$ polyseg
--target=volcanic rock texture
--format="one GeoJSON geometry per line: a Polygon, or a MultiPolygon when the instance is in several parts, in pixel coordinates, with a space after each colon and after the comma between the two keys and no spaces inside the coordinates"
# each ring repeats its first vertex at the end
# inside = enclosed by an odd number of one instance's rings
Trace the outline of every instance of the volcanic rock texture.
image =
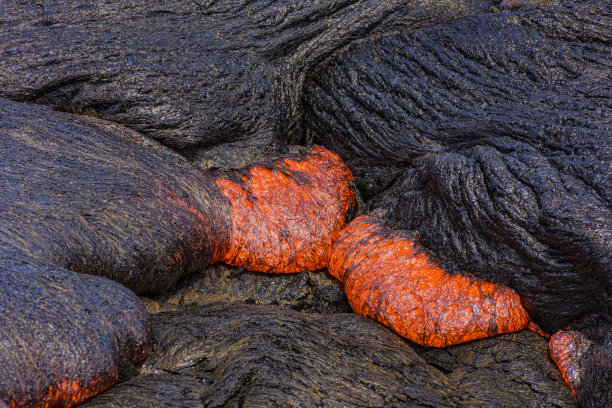
{"type": "Polygon", "coordinates": [[[604,355],[610,355],[610,290],[612,283],[612,135],[610,93],[612,10],[610,4],[578,4],[526,9],[514,13],[482,14],[416,31],[408,31],[356,44],[317,69],[306,88],[305,103],[310,136],[317,142],[334,147],[350,166],[365,197],[370,198],[369,209],[390,227],[409,231],[420,238],[420,243],[436,255],[446,270],[467,274],[516,289],[532,319],[546,331],[553,332],[590,313],[601,316],[604,335],[595,335],[604,355]]]}
{"type": "MultiPolygon", "coordinates": [[[[579,369],[575,388],[585,407],[610,399],[610,290],[612,263],[610,57],[611,5],[586,3],[468,16],[489,9],[489,2],[433,1],[166,1],[74,2],[10,0],[0,3],[0,97],[85,115],[79,119],[44,108],[0,99],[0,260],[0,368],[0,400],[52,406],[82,400],[122,379],[128,380],[89,403],[93,405],[151,406],[246,405],[272,394],[282,407],[301,399],[313,406],[345,402],[357,406],[575,406],[576,401],[547,355],[546,341],[532,333],[511,334],[439,350],[413,346],[371,320],[350,314],[340,285],[320,271],[279,277],[208,264],[226,257],[244,267],[238,252],[228,255],[233,231],[232,205],[268,199],[252,189],[251,169],[213,174],[200,172],[176,150],[204,168],[228,170],[264,162],[254,168],[272,172],[266,180],[302,180],[279,155],[292,151],[289,160],[308,160],[311,149],[285,147],[284,141],[317,142],[340,154],[352,170],[370,213],[393,229],[404,230],[436,258],[443,270],[508,286],[517,292],[530,316],[549,333],[571,324],[581,341],[565,355],[579,369]],[[106,276],[141,294],[164,293],[145,302],[149,311],[169,311],[153,317],[153,354],[142,369],[133,368],[149,350],[149,323],[143,307],[134,295],[106,276]],[[238,202],[220,184],[240,192],[238,202]],[[245,303],[289,305],[293,310],[245,303]]],[[[296,259],[281,257],[281,264],[292,265],[296,259]]],[[[306,193],[313,184],[297,183],[306,193]]]]}
{"type": "Polygon", "coordinates": [[[156,347],[151,357],[144,365],[141,376],[132,378],[87,403],[83,407],[176,406],[205,407],[264,406],[446,407],[490,406],[525,407],[553,406],[574,407],[575,401],[570,391],[558,378],[558,373],[546,354],[547,342],[535,333],[524,332],[445,349],[427,349],[420,357],[405,341],[372,320],[353,314],[337,313],[330,315],[306,314],[280,307],[224,302],[212,303],[191,309],[157,314],[152,317],[156,347]]]}
{"type": "Polygon", "coordinates": [[[0,403],[7,401],[10,407],[57,406],[72,406],[114,385],[124,367],[143,362],[150,349],[150,324],[145,310],[135,295],[122,286],[105,278],[78,274],[59,268],[50,267],[25,256],[17,256],[16,250],[0,242],[0,279],[2,283],[0,291],[0,325],[2,332],[0,339],[0,403]]]}
{"type": "Polygon", "coordinates": [[[144,360],[150,345],[149,318],[138,298],[124,287],[106,278],[111,278],[138,292],[151,293],[166,289],[183,274],[206,265],[211,260],[218,245],[227,242],[228,220],[218,204],[224,202],[221,194],[182,157],[130,130],[105,122],[52,111],[44,107],[12,102],[2,99],[0,103],[0,187],[0,272],[2,279],[0,294],[1,324],[0,361],[3,368],[0,377],[0,398],[14,406],[60,406],[77,403],[114,384],[123,365],[144,360]],[[200,217],[177,204],[176,196],[199,208],[200,217]],[[78,271],[106,277],[81,275],[78,271]]]}
{"type": "Polygon", "coordinates": [[[418,27],[485,10],[489,2],[470,0],[395,0],[382,2],[373,0],[289,1],[253,0],[181,1],[174,0],[93,2],[84,0],[66,2],[48,1],[36,2],[12,0],[0,4],[0,95],[13,100],[36,102],[60,110],[91,115],[123,124],[167,145],[181,150],[207,167],[241,167],[282,148],[278,138],[298,137],[301,132],[299,98],[305,77],[315,65],[352,40],[401,27],[418,27]]]}

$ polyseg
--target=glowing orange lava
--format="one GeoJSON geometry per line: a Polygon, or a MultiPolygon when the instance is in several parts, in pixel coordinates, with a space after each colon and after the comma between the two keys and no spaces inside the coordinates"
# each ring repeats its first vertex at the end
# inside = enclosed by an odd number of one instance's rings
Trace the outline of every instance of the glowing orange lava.
{"type": "Polygon", "coordinates": [[[561,330],[551,335],[549,343],[549,352],[552,359],[559,369],[565,382],[570,388],[575,395],[577,385],[578,387],[580,376],[580,371],[578,362],[581,355],[580,342],[588,341],[585,336],[578,332],[574,331],[565,331],[561,330]]]}
{"type": "Polygon", "coordinates": [[[345,217],[355,197],[348,183],[353,179],[350,171],[337,155],[321,147],[314,147],[309,154],[282,159],[263,166],[250,167],[235,177],[217,178],[216,182],[224,196],[230,201],[232,226],[230,248],[217,260],[235,266],[240,266],[252,271],[282,273],[288,273],[320,269],[327,265],[333,244],[345,223],[345,217]]]}
{"type": "Polygon", "coordinates": [[[118,373],[116,369],[109,373],[105,373],[104,376],[100,375],[95,376],[88,384],[83,384],[79,379],[65,379],[56,384],[49,386],[47,393],[39,399],[34,402],[29,402],[24,398],[18,398],[12,401],[9,406],[12,408],[28,408],[32,407],[43,408],[69,408],[80,404],[86,400],[111,387],[115,384],[118,378],[118,373]]]}
{"type": "Polygon", "coordinates": [[[333,275],[345,284],[345,290],[350,304],[355,312],[375,319],[411,341],[426,346],[443,347],[499,334],[519,331],[528,327],[530,320],[520,301],[518,294],[505,286],[477,280],[469,277],[447,273],[418,248],[413,240],[404,232],[391,230],[380,225],[372,216],[361,216],[350,223],[342,232],[334,248],[328,268],[333,275]]]}

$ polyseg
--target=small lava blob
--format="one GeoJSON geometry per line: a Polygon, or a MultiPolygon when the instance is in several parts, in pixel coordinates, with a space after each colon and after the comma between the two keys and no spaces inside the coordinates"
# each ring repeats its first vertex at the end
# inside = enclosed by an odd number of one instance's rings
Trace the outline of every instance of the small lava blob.
{"type": "Polygon", "coordinates": [[[560,330],[553,334],[549,341],[549,352],[552,359],[559,369],[565,382],[575,394],[580,381],[580,368],[579,361],[585,348],[588,348],[590,341],[587,337],[579,332],[571,330],[560,330]]]}

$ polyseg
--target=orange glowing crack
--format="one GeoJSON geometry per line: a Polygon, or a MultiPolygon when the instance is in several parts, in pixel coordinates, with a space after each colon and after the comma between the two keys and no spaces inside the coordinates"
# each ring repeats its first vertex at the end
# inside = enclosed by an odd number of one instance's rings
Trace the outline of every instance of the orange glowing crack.
{"type": "Polygon", "coordinates": [[[333,250],[328,268],[333,275],[345,284],[345,291],[351,306],[355,312],[375,319],[409,340],[424,346],[443,347],[505,333],[520,331],[528,327],[530,320],[520,301],[518,294],[505,286],[481,281],[465,276],[449,274],[418,249],[414,241],[401,231],[392,231],[380,225],[372,216],[361,216],[350,223],[342,232],[333,250]]]}
{"type": "Polygon", "coordinates": [[[111,387],[117,382],[119,372],[115,369],[110,372],[94,376],[88,384],[83,385],[81,380],[75,379],[73,380],[65,379],[59,383],[49,386],[47,393],[35,402],[30,402],[25,398],[16,398],[8,405],[12,408],[28,408],[32,407],[43,408],[68,408],[76,406],[88,399],[111,387]]]}
{"type": "Polygon", "coordinates": [[[228,264],[260,272],[289,273],[320,269],[327,265],[333,244],[345,223],[345,217],[355,197],[348,183],[353,179],[350,171],[337,154],[316,146],[306,155],[279,160],[263,166],[252,167],[243,171],[238,177],[217,178],[216,182],[222,193],[229,200],[232,225],[230,248],[217,260],[228,264]]]}

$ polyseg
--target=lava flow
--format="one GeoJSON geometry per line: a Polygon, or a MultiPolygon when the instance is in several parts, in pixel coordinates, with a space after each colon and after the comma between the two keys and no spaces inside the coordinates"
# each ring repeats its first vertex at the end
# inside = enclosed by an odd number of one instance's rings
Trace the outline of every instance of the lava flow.
{"type": "Polygon", "coordinates": [[[344,283],[349,303],[355,312],[375,319],[409,340],[424,346],[444,347],[468,341],[521,330],[528,328],[530,320],[516,292],[502,285],[481,281],[465,276],[449,274],[429,258],[405,232],[391,230],[381,225],[373,217],[365,215],[353,220],[342,232],[334,248],[328,268],[334,276],[344,283]]]}
{"type": "Polygon", "coordinates": [[[576,331],[568,330],[560,330],[551,336],[549,343],[549,352],[552,359],[559,369],[564,380],[575,395],[576,389],[579,385],[580,373],[579,361],[582,354],[583,344],[590,341],[584,335],[576,331]]]}
{"type": "Polygon", "coordinates": [[[355,199],[349,183],[353,176],[338,155],[320,147],[315,147],[306,155],[298,155],[240,171],[215,179],[223,195],[232,204],[230,209],[232,228],[229,249],[217,260],[231,265],[244,267],[249,270],[261,272],[288,273],[320,269],[327,265],[333,245],[345,223],[345,217],[355,199]]]}

